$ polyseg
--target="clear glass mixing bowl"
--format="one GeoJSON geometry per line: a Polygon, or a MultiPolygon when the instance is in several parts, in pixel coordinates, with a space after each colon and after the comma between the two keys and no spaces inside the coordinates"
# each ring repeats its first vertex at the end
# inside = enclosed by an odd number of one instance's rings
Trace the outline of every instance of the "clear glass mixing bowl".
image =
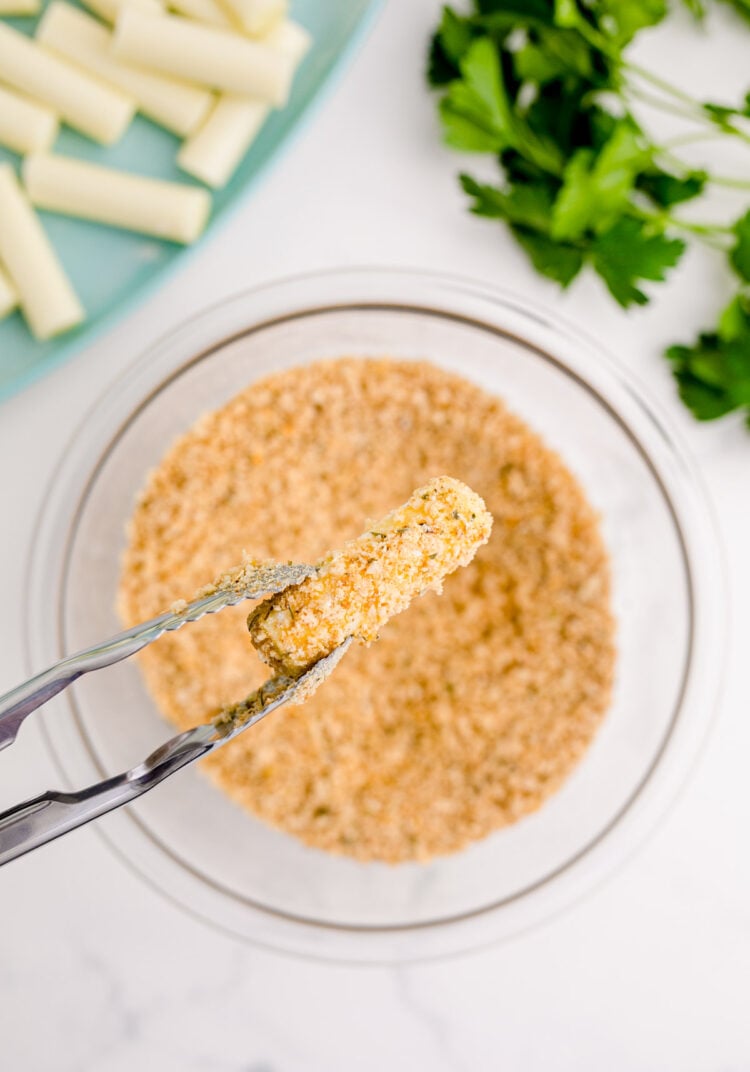
{"type": "MultiPolygon", "coordinates": [[[[180,906],[241,939],[323,958],[383,961],[437,956],[481,945],[519,931],[575,899],[627,856],[674,797],[702,746],[712,715],[721,668],[724,628],[721,557],[706,500],[683,453],[630,376],[593,342],[546,311],[482,285],[438,275],[397,271],[348,270],[295,278],[238,295],[192,319],[155,345],[98,403],[74,438],[49,489],[30,560],[28,632],[30,671],[118,630],[114,600],[126,522],[145,475],[173,440],[207,409],[219,406],[258,376],[323,357],[354,355],[426,359],[462,374],[501,396],[559,451],[601,513],[613,564],[619,655],[615,698],[601,730],[569,782],[537,813],[456,855],[423,865],[362,864],[305,847],[240,810],[191,767],[137,803],[100,821],[97,829],[127,863],[180,906]]],[[[64,780],[77,787],[134,765],[172,732],[146,695],[137,665],[132,661],[82,680],[41,714],[46,735],[64,780]]]]}

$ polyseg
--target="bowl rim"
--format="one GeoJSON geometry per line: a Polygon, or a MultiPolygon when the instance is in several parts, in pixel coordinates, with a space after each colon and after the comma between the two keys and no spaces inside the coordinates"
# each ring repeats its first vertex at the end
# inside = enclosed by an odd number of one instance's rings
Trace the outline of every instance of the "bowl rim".
{"type": "MultiPolygon", "coordinates": [[[[640,836],[601,873],[610,872],[636,848],[664,815],[690,774],[711,725],[721,676],[721,658],[706,659],[706,646],[723,653],[726,572],[722,554],[702,557],[698,571],[696,546],[710,539],[711,546],[721,548],[711,505],[687,451],[637,381],[599,342],[559,315],[510,291],[446,273],[416,269],[387,269],[362,267],[303,273],[241,291],[201,311],[165,333],[104,391],[79,423],[57,467],[38,516],[27,564],[27,590],[32,593],[39,580],[49,518],[63,509],[68,516],[56,594],[58,603],[58,640],[62,639],[62,598],[66,565],[83,505],[101,467],[122,434],[143,409],[174,380],[236,338],[258,332],[278,322],[347,309],[414,311],[462,322],[514,340],[556,367],[594,397],[630,440],[653,475],[668,510],[682,550],[690,613],[690,628],[681,685],[663,741],[635,789],[606,826],[568,861],[510,897],[448,918],[393,925],[334,924],[293,914],[236,895],[174,855],[134,813],[121,814],[180,868],[191,870],[196,881],[211,885],[221,897],[239,901],[245,909],[276,920],[282,929],[321,931],[336,936],[335,951],[279,934],[266,943],[242,933],[249,941],[325,959],[384,961],[417,959],[459,951],[487,941],[468,937],[476,924],[558,882],[608,842],[659,771],[674,742],[675,729],[700,672],[705,705],[699,729],[682,748],[681,773],[640,836]],[[564,341],[598,360],[595,368],[572,368],[571,361],[529,337],[536,331],[564,341]],[[300,304],[300,295],[320,287],[333,294],[352,289],[356,296],[345,300],[300,304]],[[217,325],[228,310],[240,314],[241,329],[216,332],[217,325]],[[211,338],[190,357],[175,361],[174,353],[192,352],[190,341],[204,330],[211,338]],[[487,308],[484,318],[455,311],[463,299],[487,308]],[[453,929],[457,941],[422,941],[419,936],[453,929]],[[95,441],[95,464],[91,465],[91,427],[108,430],[105,443],[95,441]],[[703,522],[702,540],[686,529],[683,513],[703,522]],[[513,314],[526,330],[521,334],[500,325],[503,314],[513,314]],[[138,403],[123,410],[121,399],[136,390],[138,403]],[[258,318],[259,307],[277,305],[275,314],[258,318]],[[69,503],[71,480],[79,487],[74,509],[69,503]],[[371,295],[385,292],[407,296],[385,300],[371,295]],[[54,501],[61,487],[68,488],[64,504],[54,501]],[[711,584],[702,575],[708,564],[711,568],[711,584]],[[110,414],[117,409],[118,418],[113,432],[110,414]],[[632,426],[635,420],[646,421],[637,433],[632,426]],[[248,321],[244,306],[255,306],[248,321]],[[619,395],[615,406],[607,392],[619,395]],[[438,305],[438,291],[447,303],[438,305]]],[[[126,865],[191,914],[225,930],[213,917],[197,911],[151,878],[124,852],[109,827],[96,831],[126,865]]],[[[37,660],[33,597],[26,605],[26,659],[29,669],[37,660]]],[[[61,777],[68,777],[46,718],[41,721],[45,741],[61,777]]],[[[91,759],[96,764],[72,694],[68,698],[91,759]]],[[[595,885],[592,872],[568,903],[595,885]]],[[[530,926],[553,913],[553,904],[527,921],[530,926]]],[[[527,928],[517,926],[500,938],[527,928]]]]}

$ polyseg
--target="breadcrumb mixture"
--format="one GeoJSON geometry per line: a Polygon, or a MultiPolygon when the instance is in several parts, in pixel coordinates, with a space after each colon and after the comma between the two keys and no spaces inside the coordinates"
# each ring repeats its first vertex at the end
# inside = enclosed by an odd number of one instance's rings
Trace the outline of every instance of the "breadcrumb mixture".
{"type": "Polygon", "coordinates": [[[447,477],[439,477],[413,492],[408,501],[375,524],[373,528],[319,561],[315,575],[263,602],[247,619],[252,642],[261,657],[276,673],[294,676],[332,651],[350,636],[367,643],[373,642],[390,618],[406,609],[414,598],[431,589],[441,593],[444,577],[470,562],[479,547],[488,541],[493,521],[480,497],[460,481],[447,477]]]}
{"type": "MultiPolygon", "coordinates": [[[[586,750],[608,707],[614,668],[614,624],[610,608],[609,569],[596,514],[561,459],[497,399],[470,382],[426,363],[355,358],[321,362],[276,374],[249,387],[219,410],[206,415],[175,443],[149,477],[135,510],[121,576],[120,611],[127,626],[154,616],[244,557],[311,563],[361,532],[363,518],[380,516],[436,475],[447,472],[478,491],[494,519],[493,535],[468,566],[447,579],[442,596],[430,592],[385,626],[376,646],[352,648],[323,687],[303,707],[283,708],[204,761],[204,768],[217,785],[263,820],[318,848],[368,860],[405,861],[454,852],[533,811],[562,784],[586,750]]],[[[140,656],[147,684],[161,712],[184,730],[256,689],[269,674],[247,640],[244,607],[234,607],[160,639],[140,656]]]]}

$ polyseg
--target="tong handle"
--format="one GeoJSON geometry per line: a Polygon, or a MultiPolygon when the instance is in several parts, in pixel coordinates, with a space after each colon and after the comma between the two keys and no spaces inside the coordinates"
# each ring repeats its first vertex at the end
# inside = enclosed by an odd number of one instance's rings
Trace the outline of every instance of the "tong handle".
{"type": "Polygon", "coordinates": [[[45,670],[0,698],[0,751],[13,743],[25,718],[84,674],[109,666],[131,656],[166,633],[247,599],[261,598],[274,594],[314,573],[314,568],[303,564],[274,564],[249,568],[241,583],[216,589],[210,594],[194,601],[178,611],[173,611],[131,628],[103,642],[69,656],[45,670]]]}
{"type": "Polygon", "coordinates": [[[0,866],[88,822],[137,798],[183,767],[210,751],[218,739],[217,729],[208,723],[174,737],[135,768],[77,792],[50,791],[22,803],[0,814],[0,866]]]}
{"type": "Polygon", "coordinates": [[[0,750],[13,743],[25,718],[84,674],[90,671],[111,665],[135,653],[166,630],[165,619],[174,616],[163,617],[135,628],[104,642],[65,658],[9,692],[0,699],[0,750]]]}
{"type": "Polygon", "coordinates": [[[130,770],[76,792],[51,791],[26,801],[0,814],[0,866],[144,794],[177,771],[226,743],[282,705],[295,699],[297,703],[328,676],[352,644],[349,637],[328,655],[321,659],[298,678],[278,677],[270,679],[243,701],[222,709],[213,720],[173,737],[149,755],[147,759],[130,770]]]}

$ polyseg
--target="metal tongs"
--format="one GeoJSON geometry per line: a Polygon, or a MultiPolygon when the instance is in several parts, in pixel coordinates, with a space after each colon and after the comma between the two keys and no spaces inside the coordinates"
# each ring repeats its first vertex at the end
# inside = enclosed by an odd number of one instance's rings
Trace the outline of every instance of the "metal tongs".
{"type": "MultiPolygon", "coordinates": [[[[144,794],[172,774],[223,745],[279,707],[311,690],[333,670],[351,643],[350,638],[298,678],[274,677],[244,700],[222,710],[211,721],[171,738],[134,768],[76,792],[49,791],[0,813],[0,866],[144,794]]],[[[84,674],[112,665],[134,654],[163,635],[241,601],[271,596],[315,573],[314,567],[303,565],[269,565],[243,569],[240,578],[229,576],[208,594],[182,607],[124,632],[104,642],[67,657],[0,698],[0,751],[13,743],[25,718],[84,674]]]]}

